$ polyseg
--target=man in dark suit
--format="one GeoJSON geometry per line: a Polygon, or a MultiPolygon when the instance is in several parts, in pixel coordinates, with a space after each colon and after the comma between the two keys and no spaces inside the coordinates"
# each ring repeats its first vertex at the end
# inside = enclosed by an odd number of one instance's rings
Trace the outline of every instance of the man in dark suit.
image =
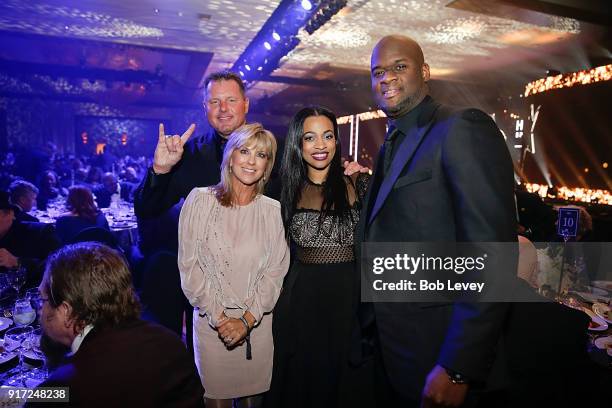
{"type": "Polygon", "coordinates": [[[55,232],[53,225],[35,222],[21,222],[15,219],[15,206],[9,203],[9,195],[5,192],[0,192],[0,271],[11,268],[24,267],[27,273],[25,287],[38,285],[42,274],[45,260],[50,253],[61,246],[61,241],[55,232]]]}
{"type": "MultiPolygon", "coordinates": [[[[502,135],[489,116],[477,109],[453,110],[438,103],[428,96],[429,66],[425,63],[421,47],[410,38],[399,36],[383,37],[373,50],[371,61],[371,78],[373,94],[377,102],[390,119],[389,133],[379,156],[371,187],[365,201],[358,236],[360,242],[516,242],[516,215],[513,194],[513,171],[511,159],[502,135]]],[[[379,342],[379,372],[384,372],[392,400],[407,406],[458,406],[464,403],[469,391],[487,383],[508,306],[502,303],[448,303],[444,304],[388,303],[361,304],[360,315],[363,331],[375,328],[379,342]]]]}
{"type": "Polygon", "coordinates": [[[110,208],[114,195],[118,201],[120,199],[129,202],[133,202],[132,194],[135,187],[133,183],[123,182],[119,182],[116,176],[112,172],[107,172],[102,177],[102,182],[94,187],[92,191],[96,198],[96,202],[99,208],[110,208]]]}
{"type": "Polygon", "coordinates": [[[39,288],[43,302],[40,319],[43,332],[54,341],[70,348],[71,353],[66,362],[54,371],[40,387],[69,387],[70,406],[79,407],[200,407],[204,406],[203,391],[194,362],[179,337],[163,327],[139,320],[140,306],[131,281],[130,271],[123,257],[116,251],[99,243],[87,242],[64,247],[50,257],[42,282],[39,288]]]}
{"type": "Polygon", "coordinates": [[[28,213],[35,206],[39,190],[37,187],[30,183],[24,180],[16,180],[9,186],[10,201],[15,207],[15,217],[17,221],[38,222],[38,219],[28,213]]]}

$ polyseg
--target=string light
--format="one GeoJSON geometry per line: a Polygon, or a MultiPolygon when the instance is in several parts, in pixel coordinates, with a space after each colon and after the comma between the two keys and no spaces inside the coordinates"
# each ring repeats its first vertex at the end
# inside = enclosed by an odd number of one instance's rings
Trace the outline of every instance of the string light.
{"type": "Polygon", "coordinates": [[[612,205],[612,195],[609,190],[598,189],[580,188],[558,187],[556,195],[551,194],[549,186],[532,183],[525,183],[527,190],[532,193],[536,193],[543,198],[551,198],[569,201],[612,205]]]}
{"type": "Polygon", "coordinates": [[[353,115],[344,116],[337,118],[338,124],[345,124],[350,122],[352,116],[358,116],[360,121],[365,121],[373,119],[386,118],[386,116],[382,110],[375,111],[368,111],[353,115]]]}
{"type": "Polygon", "coordinates": [[[525,97],[548,91],[552,89],[556,89],[572,87],[576,85],[585,85],[612,79],[612,64],[601,66],[589,70],[585,70],[567,74],[562,74],[539,79],[535,81],[531,82],[526,85],[524,95],[525,97]]]}

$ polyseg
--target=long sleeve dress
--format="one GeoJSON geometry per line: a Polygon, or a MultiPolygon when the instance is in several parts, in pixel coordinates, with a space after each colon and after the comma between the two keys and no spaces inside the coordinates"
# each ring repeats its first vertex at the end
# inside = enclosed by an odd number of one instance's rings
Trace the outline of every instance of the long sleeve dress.
{"type": "Polygon", "coordinates": [[[189,194],[181,211],[179,223],[179,245],[178,262],[183,290],[187,298],[194,307],[194,351],[197,367],[208,398],[225,399],[258,394],[269,390],[272,372],[273,345],[272,334],[272,311],[280,293],[284,277],[289,265],[289,251],[286,241],[278,201],[261,195],[245,206],[225,207],[220,204],[211,188],[196,188],[189,194]],[[251,332],[252,360],[246,360],[246,343],[228,349],[219,337],[215,327],[222,312],[231,317],[238,318],[248,310],[256,318],[256,324],[251,332]]]}

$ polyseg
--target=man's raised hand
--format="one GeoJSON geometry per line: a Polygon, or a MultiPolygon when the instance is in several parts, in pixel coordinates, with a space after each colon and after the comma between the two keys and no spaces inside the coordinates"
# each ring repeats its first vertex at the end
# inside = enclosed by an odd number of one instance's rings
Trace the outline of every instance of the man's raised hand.
{"type": "Polygon", "coordinates": [[[172,168],[182,158],[183,150],[185,144],[194,132],[196,126],[192,123],[186,131],[181,135],[166,136],[164,132],[164,127],[163,123],[160,123],[159,128],[159,136],[154,155],[153,169],[156,174],[164,174],[170,172],[172,168]]]}

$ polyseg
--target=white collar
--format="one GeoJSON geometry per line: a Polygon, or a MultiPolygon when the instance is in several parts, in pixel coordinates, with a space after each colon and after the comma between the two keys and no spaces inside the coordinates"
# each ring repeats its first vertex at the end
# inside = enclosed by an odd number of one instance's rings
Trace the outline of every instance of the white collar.
{"type": "Polygon", "coordinates": [[[72,342],[71,347],[71,351],[69,355],[73,355],[77,352],[88,333],[92,330],[94,326],[90,324],[84,327],[83,332],[82,332],[77,335],[72,342]]]}

